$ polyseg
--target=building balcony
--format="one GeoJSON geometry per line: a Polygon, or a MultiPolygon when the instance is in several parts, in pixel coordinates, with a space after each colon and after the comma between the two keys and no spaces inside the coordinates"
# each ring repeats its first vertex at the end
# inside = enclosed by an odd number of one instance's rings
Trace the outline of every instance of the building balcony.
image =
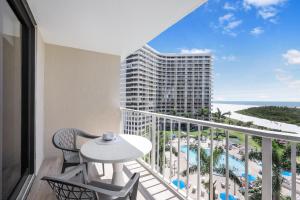
{"type": "MultiPolygon", "coordinates": [[[[281,194],[289,197],[293,196],[299,198],[299,179],[296,158],[299,153],[295,143],[300,141],[300,137],[295,134],[255,129],[187,118],[122,108],[120,132],[124,134],[131,134],[146,137],[152,142],[152,151],[141,159],[125,163],[123,173],[127,178],[137,171],[141,176],[139,187],[138,200],[155,199],[159,200],[170,199],[213,199],[214,194],[216,199],[238,199],[256,199],[258,194],[259,199],[267,200],[272,199],[272,176],[275,172],[278,161],[272,159],[272,155],[277,144],[290,146],[290,153],[286,156],[287,166],[280,169],[279,178],[283,181],[280,185],[281,194]],[[143,120],[141,124],[137,125],[138,120],[143,120]],[[261,155],[254,159],[255,155],[261,155]]],[[[57,156],[44,161],[30,191],[28,199],[56,199],[47,183],[40,181],[41,176],[59,174],[62,160],[57,156]]],[[[89,175],[91,179],[100,179],[105,182],[111,182],[112,168],[111,164],[105,164],[105,176],[102,176],[102,165],[95,163],[89,163],[89,175]]]]}

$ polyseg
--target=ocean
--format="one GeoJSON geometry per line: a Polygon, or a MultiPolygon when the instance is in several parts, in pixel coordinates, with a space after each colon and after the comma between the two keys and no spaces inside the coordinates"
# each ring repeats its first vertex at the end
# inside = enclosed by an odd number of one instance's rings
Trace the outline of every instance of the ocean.
{"type": "Polygon", "coordinates": [[[300,107],[300,102],[289,102],[265,101],[213,101],[213,103],[225,104],[242,105],[249,105],[266,106],[278,106],[295,107],[300,107]]]}

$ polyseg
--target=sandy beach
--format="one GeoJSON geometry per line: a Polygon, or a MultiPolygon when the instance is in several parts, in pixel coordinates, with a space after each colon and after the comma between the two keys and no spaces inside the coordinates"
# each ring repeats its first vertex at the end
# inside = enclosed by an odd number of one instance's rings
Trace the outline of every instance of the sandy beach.
{"type": "Polygon", "coordinates": [[[296,125],[279,122],[267,120],[265,119],[243,115],[240,114],[235,112],[236,111],[249,108],[252,107],[259,107],[256,105],[241,105],[229,104],[213,103],[213,112],[216,112],[218,107],[222,112],[229,112],[230,110],[231,114],[230,117],[234,119],[240,120],[246,122],[251,121],[254,123],[253,124],[270,128],[288,132],[300,133],[300,127],[296,125]]]}

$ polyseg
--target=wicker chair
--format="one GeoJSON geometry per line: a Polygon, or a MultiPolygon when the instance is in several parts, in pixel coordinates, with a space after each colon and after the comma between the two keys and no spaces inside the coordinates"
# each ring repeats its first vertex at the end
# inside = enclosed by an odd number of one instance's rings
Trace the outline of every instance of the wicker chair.
{"type": "MultiPolygon", "coordinates": [[[[80,149],[78,149],[76,145],[77,137],[80,137],[92,139],[99,137],[100,136],[97,136],[91,135],[81,130],[73,128],[65,128],[57,131],[54,135],[52,139],[52,142],[55,147],[63,151],[63,163],[61,173],[64,173],[66,168],[73,166],[76,166],[80,164],[80,160],[79,153],[80,149]]],[[[102,163],[103,175],[105,174],[104,165],[104,163],[102,163]]]]}
{"type": "Polygon", "coordinates": [[[110,199],[121,200],[136,200],[139,178],[140,175],[136,173],[132,176],[124,187],[93,181],[89,183],[85,165],[82,164],[73,169],[63,174],[58,177],[43,177],[41,180],[47,181],[50,186],[55,193],[57,199],[60,200],[106,200],[110,199]]]}

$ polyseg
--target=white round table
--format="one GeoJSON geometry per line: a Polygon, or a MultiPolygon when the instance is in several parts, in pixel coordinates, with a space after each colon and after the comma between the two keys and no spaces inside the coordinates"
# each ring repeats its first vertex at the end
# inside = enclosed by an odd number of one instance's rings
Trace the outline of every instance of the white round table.
{"type": "Polygon", "coordinates": [[[124,185],[123,168],[123,162],[131,161],[143,156],[151,151],[152,147],[152,143],[147,139],[143,137],[139,136],[132,135],[118,134],[116,140],[108,142],[104,142],[101,137],[96,139],[91,140],[82,145],[80,152],[81,157],[83,161],[105,163],[113,163],[113,171],[112,184],[122,186],[124,185]]]}

